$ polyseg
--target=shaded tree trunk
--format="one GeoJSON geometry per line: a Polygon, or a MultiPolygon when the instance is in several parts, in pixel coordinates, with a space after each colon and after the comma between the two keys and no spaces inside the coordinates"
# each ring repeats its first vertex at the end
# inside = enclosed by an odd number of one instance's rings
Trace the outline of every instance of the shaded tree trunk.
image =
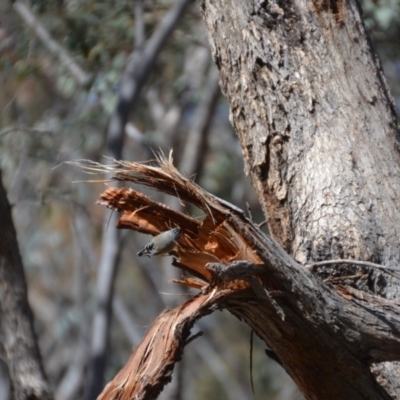
{"type": "Polygon", "coordinates": [[[23,268],[18,246],[15,229],[12,222],[11,211],[1,179],[0,173],[0,304],[0,324],[1,344],[4,351],[4,360],[7,366],[10,380],[13,398],[20,400],[49,400],[53,398],[46,381],[35,333],[33,327],[33,318],[27,297],[27,290],[23,268]]]}
{"type": "MultiPolygon", "coordinates": [[[[400,200],[400,146],[395,110],[378,60],[371,47],[362,22],[357,1],[276,1],[224,0],[200,2],[215,61],[220,71],[220,83],[230,105],[231,119],[241,143],[246,163],[246,173],[251,179],[267,217],[270,233],[296,261],[303,265],[317,261],[342,258],[370,261],[388,266],[400,266],[400,200]]],[[[375,363],[350,345],[357,340],[337,332],[335,312],[318,320],[327,304],[300,304],[301,315],[296,314],[292,299],[285,307],[286,321],[281,321],[261,308],[238,312],[268,344],[307,398],[329,399],[346,398],[395,398],[400,395],[400,370],[396,362],[375,363]],[[370,380],[373,372],[377,381],[385,390],[370,380]]],[[[392,300],[399,301],[399,278],[384,271],[340,265],[318,268],[318,275],[326,279],[346,275],[359,276],[348,281],[354,288],[392,300]]],[[[316,290],[312,285],[303,290],[316,290]]],[[[294,292],[293,298],[302,296],[294,292]]]]}

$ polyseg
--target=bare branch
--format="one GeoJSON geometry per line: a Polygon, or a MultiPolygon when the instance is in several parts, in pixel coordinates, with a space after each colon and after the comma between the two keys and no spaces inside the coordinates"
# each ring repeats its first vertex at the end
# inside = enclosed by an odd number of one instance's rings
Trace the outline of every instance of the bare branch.
{"type": "Polygon", "coordinates": [[[321,261],[306,265],[305,267],[311,270],[313,270],[315,267],[327,265],[346,264],[350,264],[368,267],[373,268],[380,269],[388,271],[393,271],[400,272],[400,268],[393,267],[389,267],[382,265],[366,261],[347,259],[337,259],[335,260],[329,260],[321,261]]]}
{"type": "Polygon", "coordinates": [[[173,368],[175,363],[180,360],[184,347],[190,336],[190,330],[195,322],[203,316],[211,312],[213,306],[224,293],[211,292],[205,295],[199,295],[173,310],[166,311],[159,316],[147,333],[144,339],[132,355],[125,366],[111,382],[105,388],[97,400],[129,400],[134,398],[149,399],[155,399],[161,391],[164,385],[170,381],[173,368]]]}
{"type": "MultiPolygon", "coordinates": [[[[108,154],[117,159],[121,158],[125,133],[125,128],[129,115],[152,68],[161,50],[183,13],[190,0],[177,0],[162,20],[156,30],[146,44],[144,50],[133,52],[121,80],[121,88],[116,107],[110,119],[107,134],[107,140],[108,154]]],[[[107,215],[104,222],[102,253],[99,266],[96,297],[97,308],[94,316],[91,358],[88,375],[86,399],[91,400],[96,398],[102,387],[107,350],[111,315],[114,281],[121,248],[121,239],[118,231],[111,229],[107,230],[107,226],[114,227],[116,220],[113,214],[109,219],[107,215]]],[[[142,18],[141,9],[137,8],[134,14],[138,20],[142,18]]]]}
{"type": "Polygon", "coordinates": [[[144,15],[143,17],[143,2],[142,0],[138,0],[134,2],[135,24],[135,51],[141,51],[143,47],[145,40],[144,15]]]}
{"type": "MultiPolygon", "coordinates": [[[[160,156],[158,166],[118,161],[112,167],[91,163],[86,167],[89,172],[114,169],[115,179],[120,182],[129,181],[142,184],[176,196],[201,208],[206,215],[202,222],[153,201],[135,190],[125,187],[107,189],[100,197],[100,203],[121,212],[117,227],[133,229],[154,234],[166,229],[172,221],[180,227],[183,233],[179,239],[173,265],[183,269],[200,278],[198,287],[202,287],[202,294],[218,298],[213,307],[225,308],[249,325],[277,356],[289,357],[300,344],[309,352],[314,348],[317,354],[311,354],[305,367],[312,370],[314,357],[318,356],[320,346],[338,361],[326,364],[326,373],[334,373],[329,369],[344,356],[338,351],[337,342],[346,350],[346,362],[352,365],[348,386],[355,379],[361,376],[365,393],[374,393],[375,397],[381,399],[387,398],[383,388],[378,388],[369,371],[365,372],[360,360],[368,363],[400,359],[400,306],[390,300],[382,300],[377,296],[368,300],[369,306],[362,303],[364,293],[355,291],[343,286],[332,289],[291,258],[278,243],[261,232],[258,226],[251,222],[240,209],[206,192],[189,179],[183,177],[173,166],[171,155],[168,160],[160,156]],[[318,346],[314,340],[318,336],[318,346]]],[[[177,358],[161,358],[161,347],[157,351],[153,346],[151,351],[155,358],[150,360],[146,351],[134,353],[135,363],[129,362],[121,373],[125,380],[125,387],[121,387],[119,378],[109,385],[121,388],[120,395],[125,395],[124,388],[141,386],[140,393],[151,393],[169,379],[171,366],[177,358]],[[142,375],[143,369],[148,373],[155,365],[148,369],[148,362],[155,363],[156,358],[160,368],[151,376],[147,375],[153,389],[146,388],[132,377],[142,375]],[[140,363],[136,357],[143,357],[140,363]],[[127,378],[128,370],[132,380],[127,378]]],[[[168,337],[168,323],[161,328],[158,321],[145,339],[145,343],[157,343],[170,355],[175,354],[176,346],[182,349],[187,337],[166,343],[157,337],[168,337]]]]}
{"type": "Polygon", "coordinates": [[[105,218],[103,222],[103,233],[102,252],[99,264],[96,291],[96,308],[93,320],[90,359],[88,370],[86,391],[85,398],[89,400],[96,398],[102,387],[108,346],[108,339],[110,327],[113,291],[116,270],[120,259],[121,251],[120,244],[121,232],[114,229],[108,229],[108,226],[114,227],[117,219],[114,213],[105,218]]]}
{"type": "Polygon", "coordinates": [[[27,4],[17,1],[13,6],[15,10],[26,23],[29,27],[49,50],[52,53],[57,57],[65,68],[69,71],[71,75],[81,86],[85,86],[91,79],[90,75],[83,70],[73,59],[63,47],[57,42],[56,42],[30,9],[27,4]]]}
{"type": "Polygon", "coordinates": [[[180,170],[188,176],[190,177],[194,174],[200,174],[203,166],[207,144],[207,138],[211,121],[220,92],[218,81],[219,81],[219,73],[216,67],[212,66],[207,80],[207,84],[203,98],[197,109],[192,126],[188,133],[186,140],[186,145],[184,150],[183,157],[180,163],[180,170]]]}
{"type": "Polygon", "coordinates": [[[152,69],[159,54],[166,41],[178,22],[190,0],[177,0],[161,22],[152,36],[145,45],[145,49],[141,52],[133,53],[122,77],[121,84],[121,89],[116,108],[110,119],[107,138],[108,149],[113,158],[120,159],[122,155],[122,146],[125,126],[128,120],[129,115],[135,104],[139,96],[141,90],[149,74],[152,69]]]}
{"type": "Polygon", "coordinates": [[[76,399],[78,394],[79,389],[81,388],[84,380],[84,376],[86,361],[88,354],[87,344],[81,339],[77,344],[74,350],[74,354],[73,359],[66,372],[62,378],[57,388],[56,395],[56,400],[69,400],[76,399]]]}
{"type": "Polygon", "coordinates": [[[4,128],[0,130],[0,137],[5,136],[10,133],[17,131],[24,131],[28,133],[35,134],[47,135],[51,135],[53,132],[49,130],[33,128],[26,126],[20,125],[18,126],[13,126],[4,128]]]}

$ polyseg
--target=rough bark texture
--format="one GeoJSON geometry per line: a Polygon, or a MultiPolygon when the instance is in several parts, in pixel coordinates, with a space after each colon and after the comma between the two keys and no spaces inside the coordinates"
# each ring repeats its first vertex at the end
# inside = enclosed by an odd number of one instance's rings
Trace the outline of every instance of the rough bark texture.
{"type": "MultiPolygon", "coordinates": [[[[215,61],[219,68],[221,86],[230,103],[232,122],[240,139],[246,163],[246,172],[251,178],[269,221],[270,232],[298,262],[303,264],[326,259],[347,258],[372,261],[390,266],[400,266],[400,200],[400,172],[399,135],[394,107],[379,62],[370,45],[361,19],[359,6],[355,0],[329,1],[294,0],[290,1],[208,0],[200,2],[215,61]]],[[[337,382],[332,378],[342,366],[329,358],[340,348],[319,346],[318,339],[310,343],[306,332],[301,332],[302,339],[311,345],[306,353],[301,341],[296,340],[289,357],[282,356],[282,363],[308,398],[338,398],[329,392],[337,382]],[[316,397],[317,385],[325,385],[327,392],[316,397]],[[319,382],[314,381],[316,370],[326,372],[319,382]]],[[[399,280],[379,271],[369,274],[367,280],[353,281],[356,287],[379,294],[389,299],[400,300],[399,280]]],[[[392,396],[400,396],[400,369],[393,363],[371,366],[380,382],[392,396]]],[[[360,392],[356,397],[338,396],[342,398],[377,398],[360,392]]],[[[334,267],[323,270],[328,276],[339,272],[334,267]]],[[[348,356],[342,353],[342,364],[348,356]]]]}
{"type": "Polygon", "coordinates": [[[0,317],[1,339],[5,355],[5,360],[8,370],[13,396],[16,400],[48,400],[52,399],[45,377],[38,346],[33,326],[33,318],[27,297],[27,289],[15,231],[12,220],[11,211],[1,179],[0,173],[0,296],[0,317]]]}
{"type": "Polygon", "coordinates": [[[398,265],[400,258],[399,237],[400,207],[397,195],[400,191],[400,168],[399,147],[395,113],[379,64],[371,51],[355,1],[339,2],[338,7],[343,7],[340,21],[332,9],[314,6],[313,1],[265,2],[258,10],[252,1],[202,1],[202,7],[216,62],[220,69],[221,84],[230,104],[233,123],[241,141],[246,160],[247,172],[255,183],[265,211],[269,216],[270,231],[301,263],[330,257],[345,258],[351,257],[398,265]]]}
{"type": "Polygon", "coordinates": [[[99,396],[98,400],[104,400],[117,399],[121,400],[140,399],[156,399],[166,383],[170,382],[175,363],[180,361],[184,348],[182,344],[190,340],[190,330],[197,319],[211,312],[213,306],[225,292],[221,291],[218,296],[200,295],[194,298],[173,310],[164,311],[153,324],[140,344],[130,358],[125,366],[99,396]]]}
{"type": "MultiPolygon", "coordinates": [[[[100,399],[154,399],[170,377],[172,367],[179,359],[194,321],[216,308],[225,308],[249,325],[268,345],[270,354],[284,366],[306,396],[311,399],[389,399],[393,397],[377,381],[370,370],[370,365],[400,359],[400,305],[392,300],[351,287],[354,278],[328,278],[330,285],[326,285],[319,277],[293,260],[275,240],[265,235],[236,207],[206,192],[191,181],[185,178],[172,166],[171,161],[161,160],[160,168],[136,163],[120,162],[111,167],[94,164],[85,167],[91,171],[114,170],[121,187],[107,189],[100,197],[100,203],[122,213],[118,223],[118,228],[129,228],[154,234],[169,228],[172,220],[184,231],[173,253],[176,257],[173,265],[191,273],[198,278],[183,278],[180,283],[202,289],[200,295],[157,320],[151,328],[124,368],[107,386],[100,399]],[[147,185],[195,205],[204,211],[205,217],[202,222],[164,206],[125,185],[124,181],[147,185]]],[[[360,281],[368,279],[368,273],[360,270],[358,274],[360,281]]]]}

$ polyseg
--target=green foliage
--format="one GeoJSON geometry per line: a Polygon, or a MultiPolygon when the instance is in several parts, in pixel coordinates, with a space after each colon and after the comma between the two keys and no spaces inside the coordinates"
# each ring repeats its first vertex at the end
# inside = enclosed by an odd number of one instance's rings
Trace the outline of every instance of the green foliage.
{"type": "Polygon", "coordinates": [[[368,26],[377,30],[385,31],[390,34],[392,32],[398,31],[400,19],[400,4],[398,0],[363,0],[362,3],[363,9],[365,13],[365,21],[368,26]]]}
{"type": "Polygon", "coordinates": [[[399,44],[400,32],[400,2],[397,0],[363,0],[362,5],[364,12],[364,21],[373,41],[374,47],[378,53],[382,61],[388,83],[397,105],[397,109],[400,110],[400,48],[399,44]]]}

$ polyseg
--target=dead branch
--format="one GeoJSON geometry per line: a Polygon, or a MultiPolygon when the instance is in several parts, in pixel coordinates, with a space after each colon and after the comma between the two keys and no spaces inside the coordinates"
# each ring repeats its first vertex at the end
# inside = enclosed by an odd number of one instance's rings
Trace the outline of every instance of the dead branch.
{"type": "MultiPolygon", "coordinates": [[[[316,392],[320,378],[326,374],[335,375],[335,369],[344,359],[355,368],[348,378],[349,382],[362,376],[364,393],[353,391],[355,399],[372,392],[377,399],[388,399],[385,390],[378,387],[371,374],[360,361],[370,363],[400,359],[400,306],[394,302],[360,292],[343,285],[331,288],[289,256],[278,243],[261,232],[258,226],[251,222],[240,209],[206,192],[192,181],[183,177],[174,167],[171,154],[168,160],[161,156],[157,166],[119,161],[110,167],[90,162],[78,164],[88,172],[114,172],[113,180],[120,182],[121,188],[109,187],[100,197],[99,203],[121,213],[116,227],[134,229],[154,235],[173,226],[179,226],[183,233],[174,252],[174,264],[197,278],[183,278],[180,283],[201,289],[201,294],[183,305],[162,315],[151,328],[124,368],[106,388],[99,399],[114,399],[153,398],[170,378],[174,363],[178,361],[194,321],[217,308],[225,308],[245,322],[261,337],[290,373],[301,363],[302,367],[313,371],[315,360],[324,353],[333,359],[315,377],[315,382],[304,382],[292,374],[299,387],[308,384],[314,385],[316,392]],[[197,206],[204,212],[204,219],[200,221],[156,202],[129,187],[129,182],[145,185],[172,195],[197,206]],[[307,350],[307,357],[295,357],[307,350]]],[[[336,395],[340,393],[339,381],[336,395]]],[[[331,387],[334,396],[336,389],[331,387]]]]}
{"type": "Polygon", "coordinates": [[[201,294],[173,310],[163,312],[153,324],[142,341],[124,367],[106,387],[97,400],[117,399],[121,400],[136,399],[155,399],[161,391],[164,385],[171,380],[174,364],[180,360],[185,345],[190,340],[190,331],[195,321],[211,312],[218,300],[227,294],[222,291],[213,291],[206,294],[201,294]]]}

